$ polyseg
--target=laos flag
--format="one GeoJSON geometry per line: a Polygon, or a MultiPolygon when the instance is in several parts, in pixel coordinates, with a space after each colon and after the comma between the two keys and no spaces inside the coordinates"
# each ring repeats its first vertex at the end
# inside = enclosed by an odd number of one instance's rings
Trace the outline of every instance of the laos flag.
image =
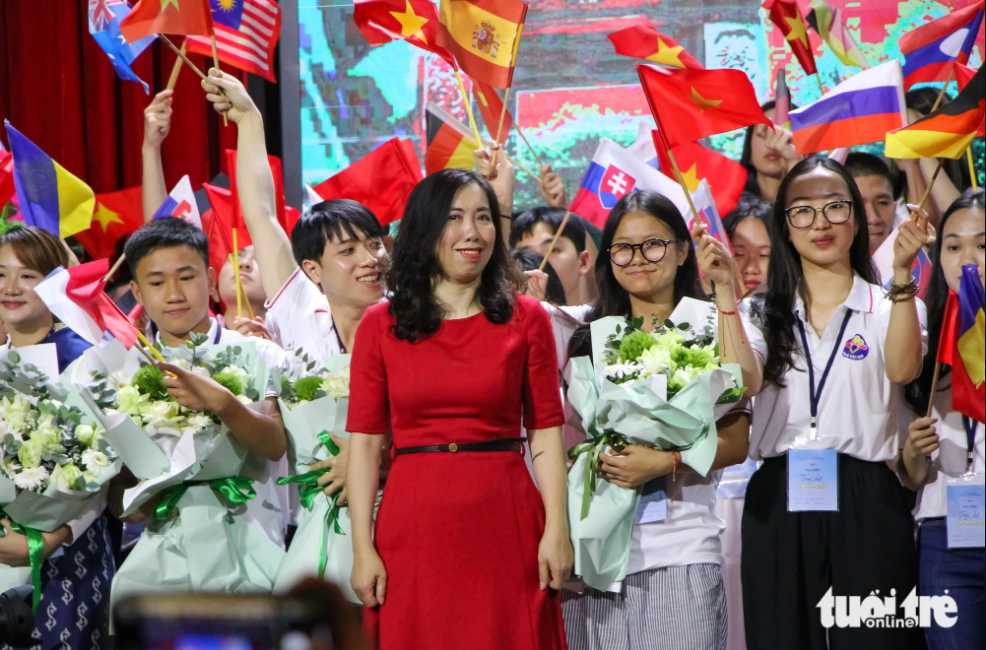
{"type": "Polygon", "coordinates": [[[687,201],[681,188],[675,183],[612,140],[602,138],[579,189],[569,209],[599,227],[603,228],[610,211],[622,197],[633,191],[648,190],[655,191],[665,196],[675,204],[683,214],[687,213],[687,201]]]}
{"type": "Polygon", "coordinates": [[[905,91],[916,83],[944,81],[953,77],[956,64],[967,65],[984,18],[984,0],[979,1],[917,28],[903,35],[900,40],[900,50],[906,60],[903,70],[905,91]]]}

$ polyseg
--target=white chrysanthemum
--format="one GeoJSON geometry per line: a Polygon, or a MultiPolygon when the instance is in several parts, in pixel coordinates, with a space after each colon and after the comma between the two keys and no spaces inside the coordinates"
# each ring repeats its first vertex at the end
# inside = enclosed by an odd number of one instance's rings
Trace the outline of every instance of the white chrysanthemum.
{"type": "Polygon", "coordinates": [[[24,469],[13,478],[16,487],[25,490],[34,490],[43,487],[45,482],[49,475],[48,470],[42,466],[24,469]]]}
{"type": "Polygon", "coordinates": [[[635,377],[645,369],[638,363],[631,362],[615,364],[606,366],[604,373],[607,378],[614,379],[631,378],[635,377]]]}
{"type": "Polygon", "coordinates": [[[33,408],[30,402],[22,395],[16,395],[13,400],[5,396],[2,401],[2,409],[5,421],[15,428],[21,430],[23,429],[33,408]]]}
{"type": "Polygon", "coordinates": [[[182,435],[189,434],[193,434],[201,430],[214,424],[213,420],[209,417],[201,413],[197,413],[188,417],[182,429],[182,435]]]}
{"type": "Polygon", "coordinates": [[[1,443],[8,433],[17,441],[23,442],[23,436],[20,430],[14,427],[8,422],[0,420],[0,441],[1,443]]]}
{"type": "Polygon", "coordinates": [[[81,458],[82,462],[85,467],[87,472],[97,477],[103,473],[114,463],[106,454],[100,451],[92,449],[84,451],[81,458]]]}
{"type": "Polygon", "coordinates": [[[118,391],[122,388],[132,384],[133,376],[122,371],[115,371],[108,376],[107,381],[108,386],[114,390],[118,391]]]}
{"type": "Polygon", "coordinates": [[[675,370],[675,363],[672,361],[670,350],[658,345],[643,351],[638,361],[647,373],[652,375],[665,374],[669,374],[675,370]]]}

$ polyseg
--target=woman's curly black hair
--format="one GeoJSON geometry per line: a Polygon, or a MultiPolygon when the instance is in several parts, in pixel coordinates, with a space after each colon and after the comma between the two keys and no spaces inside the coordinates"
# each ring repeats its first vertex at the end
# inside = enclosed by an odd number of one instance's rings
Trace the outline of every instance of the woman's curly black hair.
{"type": "Polygon", "coordinates": [[[444,274],[437,253],[437,248],[447,225],[450,211],[456,194],[465,187],[475,184],[486,194],[495,227],[492,255],[482,274],[477,296],[487,319],[494,324],[506,324],[513,316],[514,296],[524,284],[502,238],[499,203],[493,189],[486,180],[474,172],[461,169],[446,169],[427,176],[413,189],[409,197],[401,220],[391,256],[391,267],[387,274],[387,285],[392,294],[388,311],[396,321],[391,330],[398,339],[415,342],[437,333],[444,313],[433,295],[433,281],[444,274]]]}

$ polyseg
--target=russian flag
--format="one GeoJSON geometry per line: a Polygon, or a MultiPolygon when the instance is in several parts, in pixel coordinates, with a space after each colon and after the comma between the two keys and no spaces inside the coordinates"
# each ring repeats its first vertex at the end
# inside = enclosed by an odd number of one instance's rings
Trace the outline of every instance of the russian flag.
{"type": "Polygon", "coordinates": [[[885,140],[886,132],[907,126],[902,69],[899,60],[893,60],[856,74],[834,88],[813,104],[789,113],[797,152],[802,155],[885,140]]]}
{"type": "Polygon", "coordinates": [[[967,64],[974,44],[984,18],[984,1],[975,4],[953,12],[946,16],[926,24],[907,33],[900,39],[900,51],[906,58],[903,69],[905,90],[917,83],[945,81],[956,63],[963,65],[967,64]]]}
{"type": "Polygon", "coordinates": [[[175,217],[183,219],[202,229],[202,225],[200,215],[188,175],[184,175],[176,185],[167,198],[153,216],[154,219],[169,217],[175,217]]]}

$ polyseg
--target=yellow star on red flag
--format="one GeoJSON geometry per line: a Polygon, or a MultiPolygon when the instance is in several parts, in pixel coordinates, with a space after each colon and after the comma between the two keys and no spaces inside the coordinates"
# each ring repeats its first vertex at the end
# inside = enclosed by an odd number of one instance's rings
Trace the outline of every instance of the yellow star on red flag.
{"type": "Polygon", "coordinates": [[[700,113],[704,113],[705,109],[716,109],[724,100],[707,99],[702,97],[695,88],[693,85],[691,91],[691,98],[694,103],[700,107],[700,113]]]}
{"type": "Polygon", "coordinates": [[[806,25],[799,14],[793,17],[785,17],[785,20],[791,28],[790,32],[785,37],[786,40],[791,41],[798,40],[804,47],[808,47],[809,44],[806,25]]]}
{"type": "Polygon", "coordinates": [[[681,60],[679,54],[684,48],[680,45],[672,47],[663,41],[660,37],[657,39],[658,51],[654,54],[646,58],[656,63],[674,66],[680,68],[686,67],[681,60]]]}
{"type": "Polygon", "coordinates": [[[402,38],[416,37],[424,43],[428,43],[426,38],[422,31],[425,24],[427,24],[428,20],[416,14],[409,0],[406,0],[406,8],[405,12],[389,12],[401,25],[401,34],[402,38]]]}

